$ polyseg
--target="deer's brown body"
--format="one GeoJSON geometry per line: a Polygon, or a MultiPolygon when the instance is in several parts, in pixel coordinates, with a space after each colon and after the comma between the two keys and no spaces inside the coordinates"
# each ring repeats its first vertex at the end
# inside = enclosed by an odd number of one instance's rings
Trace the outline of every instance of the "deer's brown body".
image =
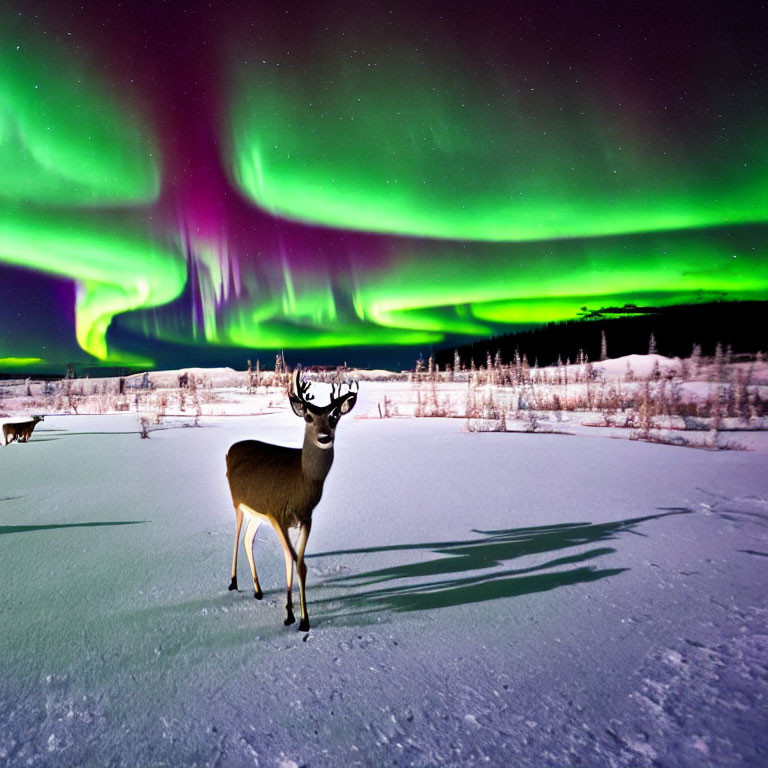
{"type": "Polygon", "coordinates": [[[286,570],[287,596],[285,625],[295,622],[292,606],[292,585],[294,561],[298,570],[301,606],[300,630],[307,631],[309,626],[305,592],[306,569],[304,554],[312,523],[312,513],[322,496],[324,482],[333,462],[333,443],[338,420],[355,405],[357,389],[340,396],[334,387],[329,406],[319,407],[311,403],[312,396],[308,394],[309,384],[302,382],[298,369],[294,374],[290,401],[293,411],[306,421],[303,447],[299,449],[284,447],[253,440],[242,441],[231,446],[226,457],[227,475],[236,515],[236,528],[230,586],[230,590],[237,589],[237,554],[243,520],[247,519],[244,541],[254,583],[254,596],[260,600],[262,596],[253,556],[253,543],[258,526],[265,521],[271,524],[283,546],[286,570]],[[300,531],[296,550],[289,537],[288,529],[298,527],[300,531]]]}
{"type": "Polygon", "coordinates": [[[316,458],[309,471],[304,470],[302,458],[305,454],[313,452],[311,446],[300,449],[284,447],[253,440],[235,443],[226,455],[227,474],[235,507],[242,503],[261,514],[273,518],[284,528],[296,527],[311,519],[313,509],[321,499],[324,481],[333,460],[333,448],[325,449],[327,453],[316,458]]]}

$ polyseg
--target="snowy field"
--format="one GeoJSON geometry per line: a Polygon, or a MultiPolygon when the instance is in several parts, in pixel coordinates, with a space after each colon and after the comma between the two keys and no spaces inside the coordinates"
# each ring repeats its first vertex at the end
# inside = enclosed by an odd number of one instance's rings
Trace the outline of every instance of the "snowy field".
{"type": "Polygon", "coordinates": [[[765,766],[768,762],[768,449],[760,432],[747,451],[712,451],[612,438],[610,431],[584,428],[574,434],[466,432],[466,419],[373,419],[383,392],[409,384],[361,384],[360,403],[338,426],[335,461],[316,512],[308,549],[310,633],[283,626],[284,570],[281,546],[266,525],[257,535],[256,562],[266,599],[254,601],[247,561],[240,556],[238,593],[227,591],[235,522],[223,466],[228,446],[244,437],[300,446],[303,426],[279,397],[260,415],[203,415],[164,420],[145,441],[138,438],[137,414],[47,415],[28,442],[0,448],[0,665],[0,766],[277,766],[639,766],[765,766]]]}

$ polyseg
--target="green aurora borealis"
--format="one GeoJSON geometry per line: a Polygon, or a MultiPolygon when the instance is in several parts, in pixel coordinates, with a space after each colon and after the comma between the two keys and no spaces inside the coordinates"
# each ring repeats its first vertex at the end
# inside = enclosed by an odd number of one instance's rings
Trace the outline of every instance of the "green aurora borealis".
{"type": "Polygon", "coordinates": [[[90,363],[150,367],[206,350],[206,362],[243,347],[242,359],[263,350],[326,350],[332,363],[358,348],[435,345],[578,316],[580,308],[768,298],[768,171],[766,73],[750,13],[719,25],[715,59],[701,59],[716,32],[679,14],[669,30],[658,13],[641,29],[596,12],[520,20],[511,3],[479,11],[461,3],[444,15],[399,5],[399,25],[388,23],[384,11],[349,6],[280,12],[265,5],[226,2],[211,12],[201,3],[171,3],[163,9],[135,3],[121,13],[84,14],[66,3],[56,12],[43,3],[0,10],[0,98],[0,368],[54,368],[80,348],[90,363]],[[49,279],[51,291],[73,304],[72,347],[42,350],[35,317],[52,309],[24,301],[49,279]],[[181,25],[172,43],[159,30],[172,19],[181,25]],[[653,52],[643,45],[654,34],[653,52]]]}
{"type": "Polygon", "coordinates": [[[347,58],[334,57],[304,74],[256,64],[239,77],[247,83],[233,99],[233,175],[245,193],[264,209],[296,220],[343,228],[433,238],[510,242],[636,233],[767,221],[766,147],[757,140],[763,126],[751,125],[743,132],[756,138],[749,150],[725,146],[716,137],[700,138],[697,148],[653,130],[645,132],[634,116],[613,117],[597,93],[573,93],[569,83],[548,82],[534,73],[503,82],[490,77],[454,82],[440,74],[451,69],[446,63],[433,72],[421,65],[417,80],[405,51],[393,51],[374,66],[349,67],[347,58]],[[323,91],[323,82],[343,83],[343,88],[323,91]]]}
{"type": "Polygon", "coordinates": [[[104,87],[75,68],[68,59],[57,56],[46,47],[42,50],[30,42],[13,44],[6,33],[3,37],[0,57],[0,199],[26,203],[71,206],[95,206],[148,203],[158,197],[160,179],[151,141],[134,126],[127,110],[122,111],[104,87]]]}

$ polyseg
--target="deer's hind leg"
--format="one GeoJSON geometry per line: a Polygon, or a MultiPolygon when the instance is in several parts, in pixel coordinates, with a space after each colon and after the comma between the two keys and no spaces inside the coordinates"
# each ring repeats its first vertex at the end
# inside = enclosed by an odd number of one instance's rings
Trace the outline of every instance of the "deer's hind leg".
{"type": "Polygon", "coordinates": [[[234,542],[234,546],[233,559],[231,573],[231,581],[229,586],[229,590],[238,590],[237,575],[237,558],[240,535],[243,519],[243,513],[239,505],[236,505],[235,509],[236,513],[236,530],[234,542]]]}
{"type": "Polygon", "coordinates": [[[254,558],[253,549],[254,539],[257,531],[262,521],[260,518],[250,515],[246,528],[244,539],[244,544],[249,563],[254,584],[254,598],[260,600],[263,598],[263,593],[259,583],[254,558]]]}

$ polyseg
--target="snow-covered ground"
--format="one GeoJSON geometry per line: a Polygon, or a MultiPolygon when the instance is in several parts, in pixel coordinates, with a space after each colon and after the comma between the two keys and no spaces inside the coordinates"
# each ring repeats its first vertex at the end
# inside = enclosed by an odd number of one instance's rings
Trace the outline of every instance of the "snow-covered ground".
{"type": "Polygon", "coordinates": [[[534,766],[765,766],[768,761],[768,596],[768,450],[758,439],[749,451],[707,451],[605,437],[599,429],[579,428],[576,435],[466,432],[464,419],[374,419],[382,394],[410,384],[362,384],[359,405],[338,427],[335,459],[309,540],[308,598],[312,629],[308,634],[283,626],[284,570],[281,547],[266,525],[258,531],[256,561],[266,599],[254,601],[246,558],[239,562],[240,592],[227,591],[235,523],[224,472],[227,446],[246,437],[299,446],[303,425],[277,396],[261,416],[212,416],[166,419],[145,441],[138,438],[137,414],[47,415],[28,443],[0,448],[0,766],[372,766],[491,765],[534,766]]]}

